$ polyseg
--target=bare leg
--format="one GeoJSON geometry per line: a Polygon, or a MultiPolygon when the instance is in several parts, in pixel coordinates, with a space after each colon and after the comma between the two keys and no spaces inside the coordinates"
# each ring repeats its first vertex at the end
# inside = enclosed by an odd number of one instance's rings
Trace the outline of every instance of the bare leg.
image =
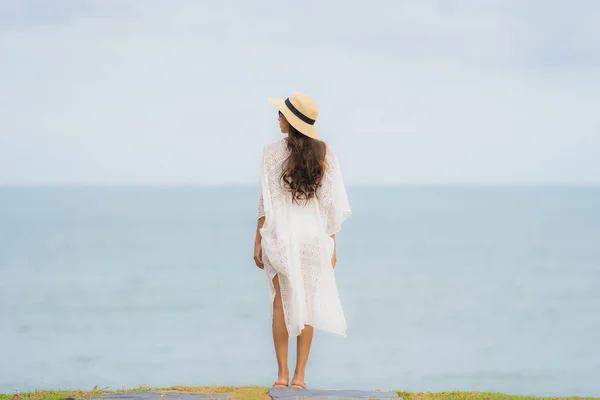
{"type": "Polygon", "coordinates": [[[304,387],[305,385],[305,371],[307,363],[311,345],[314,331],[312,326],[306,325],[297,339],[297,359],[296,366],[293,379],[291,383],[292,384],[304,387]]]}
{"type": "Polygon", "coordinates": [[[289,337],[285,323],[284,314],[278,275],[273,278],[273,282],[275,289],[275,297],[273,305],[273,316],[272,327],[273,337],[278,367],[278,378],[275,384],[282,384],[287,386],[289,381],[288,356],[288,349],[289,337]]]}

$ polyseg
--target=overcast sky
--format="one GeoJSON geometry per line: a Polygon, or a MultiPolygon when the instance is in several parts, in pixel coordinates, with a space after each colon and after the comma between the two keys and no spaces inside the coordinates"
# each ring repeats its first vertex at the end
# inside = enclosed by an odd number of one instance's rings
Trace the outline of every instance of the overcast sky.
{"type": "Polygon", "coordinates": [[[276,112],[267,101],[267,96],[286,97],[295,90],[313,96],[321,111],[317,124],[321,137],[337,152],[347,184],[600,184],[600,1],[594,0],[311,0],[161,0],[4,0],[0,2],[0,184],[256,184],[262,147],[279,138],[276,112]]]}

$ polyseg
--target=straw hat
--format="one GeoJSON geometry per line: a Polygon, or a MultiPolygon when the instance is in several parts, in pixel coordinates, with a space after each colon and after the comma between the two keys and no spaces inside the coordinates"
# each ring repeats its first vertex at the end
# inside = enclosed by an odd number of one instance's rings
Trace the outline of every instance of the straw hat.
{"type": "Polygon", "coordinates": [[[318,108],[312,99],[303,93],[295,92],[291,96],[284,100],[281,99],[269,98],[269,102],[275,106],[285,117],[290,124],[297,130],[303,134],[314,139],[318,139],[318,134],[314,126],[318,113],[318,108]]]}

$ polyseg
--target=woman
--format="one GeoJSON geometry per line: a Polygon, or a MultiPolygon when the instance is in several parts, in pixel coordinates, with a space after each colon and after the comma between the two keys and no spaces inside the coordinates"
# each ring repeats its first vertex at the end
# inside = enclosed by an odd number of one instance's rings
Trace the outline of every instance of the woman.
{"type": "Polygon", "coordinates": [[[287,362],[289,334],[297,337],[297,361],[290,387],[305,388],[305,369],[315,328],[346,336],[346,323],[339,298],[333,269],[336,264],[336,234],[340,229],[342,223],[351,213],[339,165],[331,148],[319,139],[314,124],[318,114],[317,106],[309,97],[301,93],[295,93],[286,100],[268,99],[279,111],[279,125],[282,133],[288,135],[284,139],[267,145],[263,150],[257,225],[254,250],[254,259],[257,266],[265,271],[271,296],[272,328],[278,368],[278,378],[273,387],[288,387],[289,373],[287,362]]]}

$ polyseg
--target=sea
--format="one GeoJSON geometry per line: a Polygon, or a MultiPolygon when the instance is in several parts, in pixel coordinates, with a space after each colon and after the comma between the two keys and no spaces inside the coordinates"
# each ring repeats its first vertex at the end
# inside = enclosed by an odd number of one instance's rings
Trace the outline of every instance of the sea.
{"type": "MultiPolygon", "coordinates": [[[[473,390],[535,395],[600,396],[600,186],[347,187],[353,213],[338,235],[337,284],[348,325],[347,338],[316,330],[305,381],[311,388],[422,391],[473,390]]],[[[254,186],[0,186],[0,394],[45,389],[79,389],[185,385],[271,385],[277,373],[271,331],[269,298],[264,273],[253,264],[253,251],[258,194],[254,186]]],[[[295,342],[290,339],[290,369],[295,363],[295,342]]]]}

